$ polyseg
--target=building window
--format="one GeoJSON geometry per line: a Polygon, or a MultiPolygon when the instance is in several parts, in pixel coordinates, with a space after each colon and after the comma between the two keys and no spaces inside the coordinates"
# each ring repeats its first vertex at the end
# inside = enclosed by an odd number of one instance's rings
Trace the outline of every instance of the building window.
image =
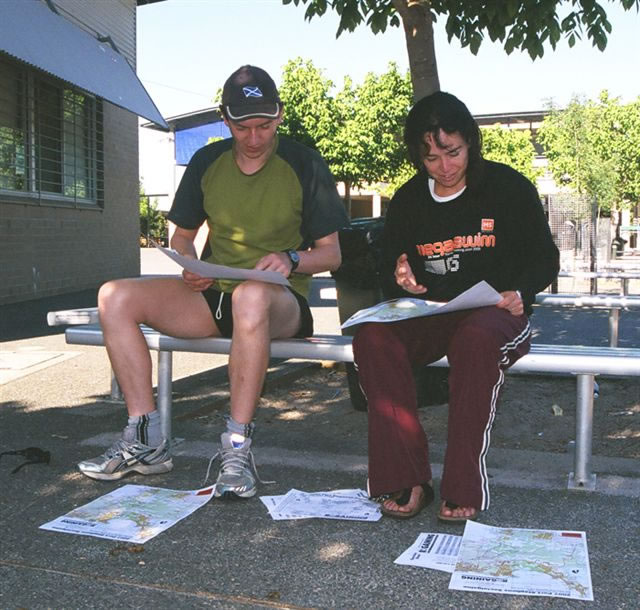
{"type": "Polygon", "coordinates": [[[25,199],[50,204],[103,206],[103,153],[102,104],[100,100],[58,80],[22,66],[18,63],[0,59],[0,199],[25,199]]]}

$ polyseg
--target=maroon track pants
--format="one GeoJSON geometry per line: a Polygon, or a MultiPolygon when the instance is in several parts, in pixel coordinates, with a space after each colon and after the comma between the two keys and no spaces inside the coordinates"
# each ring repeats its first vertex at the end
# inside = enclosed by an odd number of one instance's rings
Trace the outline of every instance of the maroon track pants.
{"type": "Polygon", "coordinates": [[[490,444],[490,434],[499,393],[504,381],[504,371],[530,350],[530,328],[527,316],[514,316],[505,310],[492,306],[446,314],[417,318],[391,323],[366,323],[358,328],[353,343],[354,355],[360,383],[368,401],[369,451],[369,483],[371,496],[393,492],[427,482],[432,478],[427,438],[418,417],[413,367],[436,361],[446,355],[450,364],[448,435],[440,492],[442,498],[462,506],[485,510],[489,505],[489,493],[485,459],[490,444]]]}

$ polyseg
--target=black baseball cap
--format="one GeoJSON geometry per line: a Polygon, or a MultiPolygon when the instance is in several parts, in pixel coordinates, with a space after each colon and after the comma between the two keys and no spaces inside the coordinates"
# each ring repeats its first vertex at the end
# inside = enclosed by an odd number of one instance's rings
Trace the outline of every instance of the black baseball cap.
{"type": "Polygon", "coordinates": [[[222,95],[222,107],[226,118],[235,121],[240,121],[252,118],[265,118],[274,119],[278,117],[282,104],[275,83],[268,73],[262,69],[251,65],[245,65],[236,70],[227,80],[224,85],[222,95]]]}

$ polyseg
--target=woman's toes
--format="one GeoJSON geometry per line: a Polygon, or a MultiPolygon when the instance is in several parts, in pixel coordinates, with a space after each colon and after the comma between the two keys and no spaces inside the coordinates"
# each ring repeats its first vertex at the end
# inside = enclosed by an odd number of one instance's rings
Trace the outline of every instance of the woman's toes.
{"type": "Polygon", "coordinates": [[[443,502],[441,508],[441,513],[444,517],[463,518],[469,519],[473,518],[476,514],[476,509],[472,507],[453,506],[447,506],[447,502],[443,502]]]}

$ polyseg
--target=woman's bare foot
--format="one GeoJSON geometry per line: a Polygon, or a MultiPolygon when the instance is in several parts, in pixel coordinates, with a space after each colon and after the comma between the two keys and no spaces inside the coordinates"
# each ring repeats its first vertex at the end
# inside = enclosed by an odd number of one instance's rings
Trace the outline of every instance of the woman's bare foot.
{"type": "Polygon", "coordinates": [[[429,484],[414,486],[409,494],[407,489],[396,493],[390,498],[383,502],[381,509],[385,515],[397,518],[409,518],[416,515],[433,500],[434,495],[432,490],[430,480],[429,484]]]}
{"type": "Polygon", "coordinates": [[[475,520],[477,517],[477,510],[473,507],[464,507],[442,500],[440,511],[438,517],[441,521],[458,522],[463,522],[467,520],[475,520]]]}

